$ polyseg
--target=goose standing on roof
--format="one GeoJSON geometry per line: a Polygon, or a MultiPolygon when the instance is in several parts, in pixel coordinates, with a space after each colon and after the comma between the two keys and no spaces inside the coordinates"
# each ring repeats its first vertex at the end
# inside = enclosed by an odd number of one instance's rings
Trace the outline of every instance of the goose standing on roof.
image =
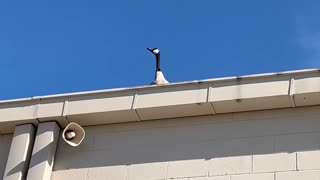
{"type": "Polygon", "coordinates": [[[148,50],[156,56],[156,65],[155,80],[151,83],[152,85],[155,84],[165,84],[169,83],[165,78],[160,68],[160,52],[158,48],[147,48],[148,50]]]}

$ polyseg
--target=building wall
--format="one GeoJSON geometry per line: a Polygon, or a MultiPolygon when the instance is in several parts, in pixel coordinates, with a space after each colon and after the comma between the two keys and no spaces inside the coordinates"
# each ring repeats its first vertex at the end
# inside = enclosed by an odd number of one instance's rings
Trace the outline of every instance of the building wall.
{"type": "Polygon", "coordinates": [[[0,179],[2,179],[4,174],[5,169],[8,156],[11,143],[12,137],[12,135],[10,134],[6,135],[0,135],[0,179]]]}
{"type": "Polygon", "coordinates": [[[56,156],[52,180],[142,180],[171,179],[208,180],[314,180],[320,179],[320,106],[284,109],[215,115],[153,121],[86,127],[87,138],[79,147],[73,148],[68,146],[60,140],[56,156]]]}

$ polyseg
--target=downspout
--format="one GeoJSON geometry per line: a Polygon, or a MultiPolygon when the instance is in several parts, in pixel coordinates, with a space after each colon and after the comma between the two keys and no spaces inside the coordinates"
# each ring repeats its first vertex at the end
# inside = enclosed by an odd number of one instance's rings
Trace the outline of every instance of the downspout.
{"type": "Polygon", "coordinates": [[[32,153],[32,155],[26,180],[50,180],[51,178],[53,168],[54,164],[55,156],[57,148],[60,132],[60,128],[58,124],[56,122],[52,121],[53,122],[44,122],[39,124],[32,153]]]}
{"type": "Polygon", "coordinates": [[[3,180],[50,180],[54,163],[55,156],[57,148],[60,132],[60,126],[56,122],[52,121],[53,122],[44,122],[39,124],[37,129],[31,124],[20,125],[16,126],[12,140],[7,162],[4,175],[3,180]]]}
{"type": "Polygon", "coordinates": [[[4,175],[3,180],[25,180],[26,178],[30,162],[31,156],[32,151],[34,143],[36,131],[36,128],[31,124],[27,124],[23,125],[19,125],[15,127],[15,129],[11,143],[10,149],[6,166],[4,175]]]}

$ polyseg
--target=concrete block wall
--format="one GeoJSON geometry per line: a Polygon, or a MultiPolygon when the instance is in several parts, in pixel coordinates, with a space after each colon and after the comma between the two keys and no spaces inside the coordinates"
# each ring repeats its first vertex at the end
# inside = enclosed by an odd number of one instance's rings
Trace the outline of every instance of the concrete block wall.
{"type": "Polygon", "coordinates": [[[3,179],[4,171],[5,173],[6,164],[8,157],[9,152],[12,138],[12,134],[7,134],[5,135],[0,135],[0,179],[3,179]]]}
{"type": "Polygon", "coordinates": [[[166,180],[171,179],[196,180],[320,180],[320,106],[311,106],[309,107],[282,109],[203,116],[192,117],[107,125],[93,126],[86,127],[86,140],[77,148],[70,147],[60,140],[56,156],[52,180],[166,180]]]}

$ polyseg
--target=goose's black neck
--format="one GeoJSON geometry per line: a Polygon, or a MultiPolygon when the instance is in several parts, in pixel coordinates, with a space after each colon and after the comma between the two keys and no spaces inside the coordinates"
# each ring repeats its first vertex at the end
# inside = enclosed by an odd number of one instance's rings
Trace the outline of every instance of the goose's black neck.
{"type": "Polygon", "coordinates": [[[155,55],[156,57],[156,71],[161,71],[160,66],[160,53],[155,55]]]}

